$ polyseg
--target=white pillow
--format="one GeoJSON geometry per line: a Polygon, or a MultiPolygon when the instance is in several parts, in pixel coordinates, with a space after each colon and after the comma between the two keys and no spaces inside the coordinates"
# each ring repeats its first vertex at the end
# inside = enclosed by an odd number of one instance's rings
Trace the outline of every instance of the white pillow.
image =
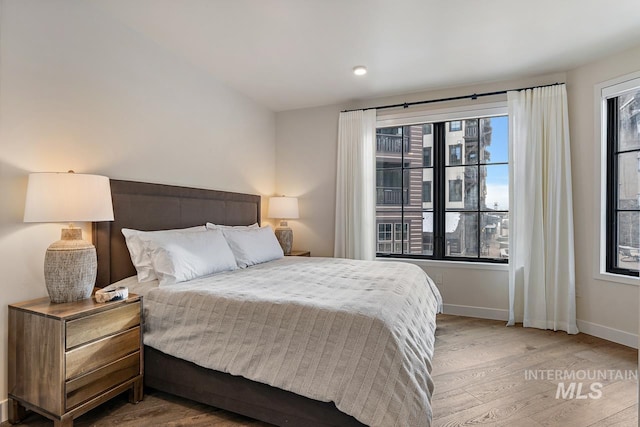
{"type": "Polygon", "coordinates": [[[148,282],[156,279],[151,260],[146,248],[146,242],[160,235],[182,233],[205,232],[206,226],[197,226],[183,229],[177,229],[154,231],[142,231],[124,228],[121,230],[124,236],[131,258],[133,264],[136,269],[139,282],[148,282]]]}
{"type": "Polygon", "coordinates": [[[221,230],[228,229],[238,229],[238,230],[259,228],[258,222],[247,226],[232,226],[215,224],[208,222],[206,224],[206,228],[210,230],[221,229],[221,230]]]}
{"type": "Polygon", "coordinates": [[[277,259],[284,258],[284,253],[271,227],[267,226],[262,228],[236,229],[231,228],[222,230],[227,241],[235,257],[237,264],[240,268],[245,268],[249,266],[277,259]]]}
{"type": "Polygon", "coordinates": [[[235,258],[221,231],[214,230],[201,233],[181,233],[160,235],[146,243],[154,270],[157,276],[160,286],[169,285],[216,273],[237,269],[235,258]]]}

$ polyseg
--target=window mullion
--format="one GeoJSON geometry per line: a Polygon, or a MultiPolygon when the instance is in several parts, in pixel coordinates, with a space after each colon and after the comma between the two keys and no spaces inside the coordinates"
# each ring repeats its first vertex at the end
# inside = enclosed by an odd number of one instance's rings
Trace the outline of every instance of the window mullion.
{"type": "MultiPolygon", "coordinates": [[[[400,253],[404,255],[404,248],[403,241],[404,237],[403,232],[403,226],[405,219],[404,217],[405,203],[408,203],[409,195],[409,183],[405,181],[405,139],[405,132],[410,128],[407,126],[402,126],[402,138],[401,161],[401,178],[402,186],[401,209],[401,218],[400,222],[401,232],[400,253]],[[407,200],[405,200],[405,189],[406,193],[407,200]]],[[[410,145],[410,140],[406,143],[410,145]]],[[[395,234],[395,227],[394,229],[394,234],[395,234]]],[[[394,239],[396,236],[394,235],[394,239]]]]}
{"type": "Polygon", "coordinates": [[[445,189],[446,181],[446,152],[445,129],[445,122],[433,124],[434,170],[433,168],[434,180],[433,221],[433,256],[437,259],[443,259],[445,254],[445,248],[446,244],[445,237],[445,215],[446,193],[445,189]]]}
{"type": "Polygon", "coordinates": [[[607,196],[606,205],[608,221],[606,227],[607,240],[606,259],[607,271],[617,268],[617,261],[616,263],[618,245],[617,238],[617,221],[616,202],[618,197],[617,184],[617,150],[617,123],[618,119],[617,108],[617,98],[612,98],[607,101],[607,145],[608,149],[607,164],[607,196]]]}
{"type": "Polygon", "coordinates": [[[482,130],[480,124],[480,119],[476,119],[478,132],[477,139],[477,150],[476,159],[477,163],[476,167],[477,175],[476,173],[477,187],[477,197],[476,204],[478,212],[477,215],[477,244],[478,258],[482,258],[481,248],[482,248],[481,234],[482,218],[482,212],[481,214],[482,206],[480,205],[481,199],[481,193],[482,179],[481,172],[480,159],[482,158],[481,153],[481,148],[482,130]]]}

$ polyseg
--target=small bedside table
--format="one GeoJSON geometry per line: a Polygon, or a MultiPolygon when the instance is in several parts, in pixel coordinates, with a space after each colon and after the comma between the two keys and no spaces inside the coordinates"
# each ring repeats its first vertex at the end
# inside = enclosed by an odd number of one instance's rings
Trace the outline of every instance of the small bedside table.
{"type": "Polygon", "coordinates": [[[129,399],[133,404],[143,399],[142,298],[131,293],[127,299],[99,304],[93,298],[69,303],[51,303],[48,297],[9,305],[8,385],[9,403],[9,422],[18,423],[25,414],[25,409],[32,410],[54,421],[54,427],[71,427],[75,418],[129,389],[129,399]]]}
{"type": "Polygon", "coordinates": [[[289,256],[295,256],[306,257],[310,257],[310,251],[292,250],[290,254],[286,255],[289,256]]]}

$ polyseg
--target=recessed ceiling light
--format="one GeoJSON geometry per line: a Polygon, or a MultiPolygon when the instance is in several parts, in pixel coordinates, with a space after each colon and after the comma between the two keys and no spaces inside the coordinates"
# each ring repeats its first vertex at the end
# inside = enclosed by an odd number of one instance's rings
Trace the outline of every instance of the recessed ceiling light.
{"type": "Polygon", "coordinates": [[[366,74],[367,73],[367,69],[365,66],[359,65],[361,66],[355,66],[353,69],[353,73],[357,76],[361,76],[366,74]]]}

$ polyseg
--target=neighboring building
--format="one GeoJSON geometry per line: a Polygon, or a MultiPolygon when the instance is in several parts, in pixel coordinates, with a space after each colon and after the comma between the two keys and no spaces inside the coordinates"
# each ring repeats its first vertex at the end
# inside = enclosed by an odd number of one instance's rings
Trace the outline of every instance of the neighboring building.
{"type": "Polygon", "coordinates": [[[376,141],[377,157],[376,191],[377,195],[376,209],[377,217],[377,253],[422,253],[422,228],[423,146],[423,126],[409,126],[378,129],[376,141]],[[401,218],[404,210],[404,224],[401,218]]]}

